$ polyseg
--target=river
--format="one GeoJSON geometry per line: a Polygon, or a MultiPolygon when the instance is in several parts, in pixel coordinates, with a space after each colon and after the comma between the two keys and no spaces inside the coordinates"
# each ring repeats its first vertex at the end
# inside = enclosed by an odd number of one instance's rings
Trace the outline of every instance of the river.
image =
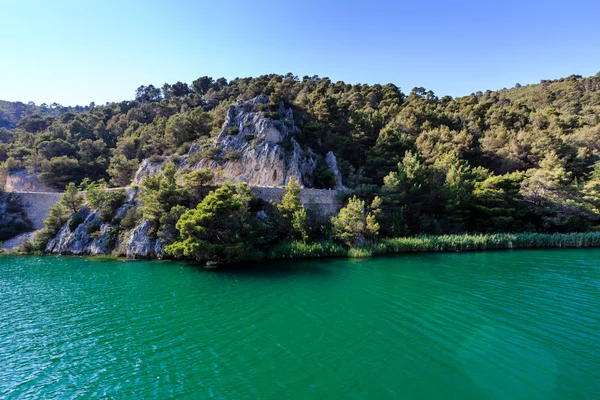
{"type": "Polygon", "coordinates": [[[584,250],[535,250],[406,255],[358,260],[320,260],[283,262],[208,271],[186,263],[162,261],[121,261],[85,258],[45,257],[0,257],[0,399],[82,398],[354,399],[600,399],[600,249],[584,250]]]}

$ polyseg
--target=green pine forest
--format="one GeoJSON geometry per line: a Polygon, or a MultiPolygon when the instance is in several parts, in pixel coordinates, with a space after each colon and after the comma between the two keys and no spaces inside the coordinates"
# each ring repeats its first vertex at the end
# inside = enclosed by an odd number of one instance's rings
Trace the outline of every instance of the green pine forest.
{"type": "MultiPolygon", "coordinates": [[[[327,221],[298,203],[296,186],[290,183],[287,196],[275,208],[278,220],[251,217],[268,207],[257,203],[245,185],[227,183],[211,193],[194,193],[193,188],[211,181],[210,170],[185,176],[182,184],[173,176],[172,165],[166,164],[162,176],[146,180],[142,186],[144,206],[128,219],[150,218],[155,225],[154,234],[165,236],[167,252],[176,257],[202,259],[230,259],[235,252],[255,251],[284,242],[315,243],[333,239],[336,246],[360,246],[388,238],[428,235],[494,233],[561,233],[595,231],[600,229],[600,73],[592,77],[573,76],[503,90],[479,92],[461,98],[439,97],[421,86],[406,93],[393,84],[377,85],[349,84],[315,76],[271,75],[230,80],[202,77],[192,82],[139,87],[132,101],[75,107],[22,105],[15,113],[14,103],[0,102],[0,184],[9,172],[26,169],[47,185],[61,189],[72,183],[94,188],[94,182],[107,182],[108,187],[128,186],[140,164],[145,158],[170,156],[172,160],[187,153],[193,143],[208,144],[220,132],[230,106],[265,93],[270,98],[262,113],[277,121],[281,103],[293,109],[295,124],[301,129],[295,140],[323,156],[330,150],[336,155],[346,190],[338,194],[344,205],[339,215],[327,221]],[[232,217],[222,221],[214,212],[219,206],[232,217]],[[209,242],[215,236],[224,235],[225,247],[209,242]]],[[[323,189],[333,185],[327,171],[317,171],[316,185],[323,189]]]]}

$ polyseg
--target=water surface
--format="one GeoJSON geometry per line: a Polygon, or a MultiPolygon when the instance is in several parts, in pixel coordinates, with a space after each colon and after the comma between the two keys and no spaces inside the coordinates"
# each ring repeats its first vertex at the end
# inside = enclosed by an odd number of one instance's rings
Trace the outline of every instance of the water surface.
{"type": "Polygon", "coordinates": [[[600,249],[579,250],[535,250],[450,254],[423,254],[358,260],[299,261],[212,271],[177,262],[132,262],[56,257],[0,257],[0,398],[97,398],[336,399],[599,399],[600,391],[600,249]]]}

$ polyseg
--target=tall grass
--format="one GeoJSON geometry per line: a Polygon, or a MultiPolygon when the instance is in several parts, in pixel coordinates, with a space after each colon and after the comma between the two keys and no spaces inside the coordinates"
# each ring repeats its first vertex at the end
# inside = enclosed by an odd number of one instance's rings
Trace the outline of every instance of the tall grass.
{"type": "Polygon", "coordinates": [[[371,246],[373,254],[384,254],[408,252],[429,252],[462,251],[497,249],[536,248],[565,248],[600,247],[600,232],[588,232],[584,233],[557,233],[553,234],[531,233],[503,234],[477,235],[454,235],[426,236],[383,239],[371,246]]]}
{"type": "Polygon", "coordinates": [[[310,243],[298,242],[288,242],[280,243],[271,250],[267,256],[268,259],[281,259],[304,258],[331,257],[345,257],[349,254],[345,247],[329,241],[310,243]]]}
{"type": "Polygon", "coordinates": [[[530,248],[569,248],[600,247],[600,232],[587,232],[585,233],[559,233],[551,234],[535,233],[493,234],[424,236],[381,239],[377,242],[349,249],[329,241],[313,243],[293,242],[282,243],[273,248],[266,257],[270,259],[280,259],[338,257],[363,258],[375,255],[416,252],[480,251],[484,250],[530,248]]]}

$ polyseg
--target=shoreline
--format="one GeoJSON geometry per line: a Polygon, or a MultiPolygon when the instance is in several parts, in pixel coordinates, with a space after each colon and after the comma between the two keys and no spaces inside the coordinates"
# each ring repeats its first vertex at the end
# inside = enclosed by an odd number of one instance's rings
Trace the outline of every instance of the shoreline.
{"type": "Polygon", "coordinates": [[[14,251],[6,251],[0,248],[0,256],[47,255],[77,257],[119,261],[176,261],[191,262],[208,268],[245,263],[258,263],[266,261],[338,258],[368,258],[378,256],[418,253],[466,252],[477,251],[529,249],[563,249],[600,248],[600,232],[584,232],[582,233],[521,233],[428,235],[409,237],[385,238],[373,243],[369,243],[362,246],[349,248],[330,241],[326,241],[310,243],[298,242],[286,242],[278,244],[260,258],[242,259],[235,262],[212,265],[196,260],[168,258],[131,258],[109,255],[30,253],[14,251]]]}

